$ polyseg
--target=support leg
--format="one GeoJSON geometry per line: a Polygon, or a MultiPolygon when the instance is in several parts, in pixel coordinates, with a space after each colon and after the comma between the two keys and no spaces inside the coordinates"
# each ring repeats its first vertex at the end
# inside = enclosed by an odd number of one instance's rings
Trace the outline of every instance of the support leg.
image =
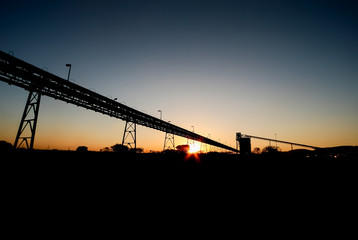
{"type": "Polygon", "coordinates": [[[175,150],[174,135],[175,134],[171,133],[166,132],[165,137],[163,151],[167,149],[171,149],[175,150]]]}
{"type": "MultiPolygon", "coordinates": [[[[236,150],[239,150],[239,140],[236,140],[236,150]]],[[[236,153],[239,154],[239,151],[236,153]]]]}
{"type": "Polygon", "coordinates": [[[201,144],[200,147],[200,152],[207,152],[208,151],[207,148],[207,144],[206,144],[202,142],[199,144],[201,144]]]}
{"type": "Polygon", "coordinates": [[[129,147],[131,149],[136,149],[136,123],[134,122],[126,121],[125,129],[124,132],[123,136],[122,145],[129,147]]]}
{"type": "Polygon", "coordinates": [[[25,107],[20,124],[15,141],[14,146],[16,149],[20,148],[23,144],[24,143],[26,144],[26,148],[31,150],[33,149],[36,130],[38,115],[40,103],[41,95],[40,93],[32,91],[30,91],[29,94],[25,107]]]}

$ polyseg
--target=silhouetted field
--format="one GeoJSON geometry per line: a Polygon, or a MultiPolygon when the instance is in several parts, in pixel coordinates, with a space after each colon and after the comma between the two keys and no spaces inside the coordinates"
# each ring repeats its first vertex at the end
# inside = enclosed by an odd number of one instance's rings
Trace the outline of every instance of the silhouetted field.
{"type": "Polygon", "coordinates": [[[251,176],[260,174],[270,176],[276,174],[280,175],[291,174],[309,173],[310,174],[337,171],[346,169],[348,171],[351,165],[355,164],[358,156],[356,151],[349,152],[320,150],[321,151],[306,151],[306,150],[287,152],[278,152],[270,154],[253,154],[248,156],[244,156],[237,154],[213,153],[203,154],[189,154],[177,152],[157,153],[142,153],[94,152],[87,152],[35,150],[30,152],[24,151],[10,152],[4,156],[4,163],[23,171],[27,172],[27,170],[44,174],[50,173],[59,174],[65,173],[89,175],[93,174],[113,176],[123,174],[148,174],[195,173],[215,173],[219,174],[226,173],[233,175],[251,176]]]}
{"type": "Polygon", "coordinates": [[[13,201],[20,206],[29,202],[34,202],[38,205],[51,203],[49,207],[61,209],[80,207],[84,213],[89,214],[98,201],[102,208],[109,212],[113,211],[113,206],[126,210],[128,205],[141,209],[149,209],[153,206],[168,206],[175,209],[179,206],[203,207],[208,201],[212,204],[219,204],[218,209],[225,208],[227,202],[231,200],[231,205],[243,208],[248,205],[255,206],[265,210],[270,209],[274,212],[273,206],[285,206],[291,209],[304,209],[308,206],[320,205],[328,199],[337,198],[350,200],[355,193],[354,188],[356,180],[356,160],[347,158],[341,159],[328,156],[316,157],[307,157],[306,153],[279,153],[275,155],[257,155],[245,156],[215,153],[198,155],[188,155],[184,153],[145,153],[141,154],[108,152],[41,151],[23,152],[8,152],[1,160],[6,196],[17,196],[13,201]],[[290,206],[294,200],[294,205],[290,206]]]}

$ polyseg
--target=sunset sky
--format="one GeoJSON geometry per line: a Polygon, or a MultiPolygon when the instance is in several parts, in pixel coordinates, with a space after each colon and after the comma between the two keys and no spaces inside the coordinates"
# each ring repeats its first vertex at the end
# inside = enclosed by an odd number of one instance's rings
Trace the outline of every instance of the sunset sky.
{"type": "MultiPolygon", "coordinates": [[[[156,117],[160,116],[158,110],[162,110],[164,119],[189,130],[194,126],[195,132],[234,147],[236,132],[265,137],[278,139],[323,147],[358,144],[358,2],[354,0],[266,1],[242,0],[232,1],[223,0],[215,1],[134,1],[75,1],[28,1],[4,0],[0,8],[0,49],[34,65],[66,79],[68,72],[67,63],[72,64],[70,81],[156,117]]],[[[91,151],[121,143],[125,122],[47,97],[42,97],[34,148],[73,149],[85,144],[91,151]]],[[[28,94],[25,90],[0,81],[0,138],[13,144],[28,94]]],[[[162,150],[165,133],[139,126],[137,130],[137,146],[148,150],[162,150]]],[[[252,147],[267,147],[267,142],[253,140],[252,147]]],[[[186,139],[176,137],[176,145],[186,143],[186,139]]],[[[278,144],[283,150],[290,147],[278,144]]]]}

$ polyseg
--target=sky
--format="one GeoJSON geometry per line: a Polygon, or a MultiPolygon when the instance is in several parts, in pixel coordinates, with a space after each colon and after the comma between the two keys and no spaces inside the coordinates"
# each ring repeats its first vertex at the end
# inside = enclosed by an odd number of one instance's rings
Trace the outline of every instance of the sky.
{"type": "MultiPolygon", "coordinates": [[[[158,110],[162,110],[163,119],[189,130],[194,126],[195,132],[234,147],[236,132],[258,136],[283,140],[323,147],[358,144],[358,0],[322,1],[314,0],[306,1],[257,1],[253,0],[187,1],[104,1],[20,1],[2,1],[0,12],[0,49],[34,65],[66,79],[68,73],[67,62],[72,65],[70,81],[156,117],[160,116],[158,110]]],[[[41,102],[34,148],[51,149],[73,149],[84,144],[91,150],[98,150],[122,142],[125,122],[44,96],[41,102]]],[[[13,143],[15,138],[28,93],[23,89],[0,82],[0,139],[13,143]]],[[[165,133],[139,126],[137,130],[137,146],[147,150],[162,150],[165,133]]],[[[252,147],[263,147],[268,145],[266,141],[252,140],[252,147]]],[[[186,139],[175,137],[176,145],[186,143],[186,139]]],[[[278,144],[283,150],[291,147],[278,144]]]]}

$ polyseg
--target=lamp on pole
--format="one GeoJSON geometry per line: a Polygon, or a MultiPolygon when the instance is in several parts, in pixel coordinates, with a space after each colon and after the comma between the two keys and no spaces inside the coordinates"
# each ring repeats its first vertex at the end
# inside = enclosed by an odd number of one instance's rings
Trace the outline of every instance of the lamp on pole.
{"type": "Polygon", "coordinates": [[[162,120],[162,110],[158,110],[159,113],[160,111],[160,120],[162,120]]]}
{"type": "Polygon", "coordinates": [[[68,77],[67,79],[69,82],[71,70],[71,64],[66,64],[66,67],[69,67],[68,77]]]}

